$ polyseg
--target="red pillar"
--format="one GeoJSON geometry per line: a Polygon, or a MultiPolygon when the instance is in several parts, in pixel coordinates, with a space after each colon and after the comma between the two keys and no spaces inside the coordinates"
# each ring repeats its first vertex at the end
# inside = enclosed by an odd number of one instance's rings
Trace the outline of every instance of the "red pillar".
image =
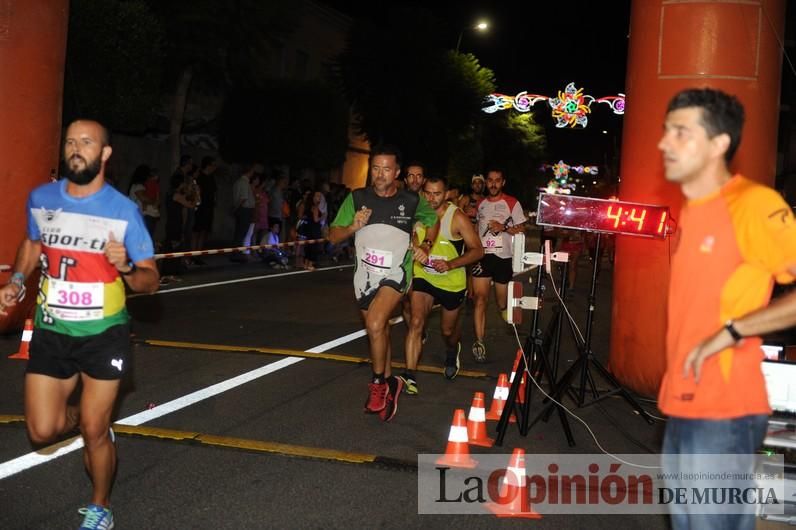
{"type": "MultiPolygon", "coordinates": [[[[669,205],[676,220],[682,203],[680,188],[665,181],[660,155],[656,147],[660,137],[667,103],[676,92],[687,87],[712,87],[737,95],[744,105],[747,117],[740,148],[731,170],[772,185],[776,167],[776,147],[782,55],[779,43],[784,36],[785,0],[721,0],[694,2],[683,0],[633,0],[632,7],[626,88],[627,100],[622,151],[620,198],[624,200],[669,205]]],[[[665,365],[666,298],[672,242],[619,236],[616,247],[610,365],[613,372],[625,386],[648,395],[656,394],[665,365]]]]}
{"type": "MultiPolygon", "coordinates": [[[[3,0],[0,6],[0,264],[13,265],[16,248],[24,236],[26,222],[25,205],[28,194],[33,188],[48,181],[51,171],[57,167],[59,156],[62,98],[68,16],[68,0],[3,0]]],[[[0,333],[18,328],[35,300],[36,282],[34,277],[28,284],[29,295],[25,304],[5,318],[0,318],[0,333]]],[[[0,272],[0,284],[5,284],[9,277],[9,272],[0,272]]]]}

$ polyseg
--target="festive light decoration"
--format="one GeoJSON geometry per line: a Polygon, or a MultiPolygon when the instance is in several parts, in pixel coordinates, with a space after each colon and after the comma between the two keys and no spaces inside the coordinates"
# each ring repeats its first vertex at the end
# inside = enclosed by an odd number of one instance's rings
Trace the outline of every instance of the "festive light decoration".
{"type": "Polygon", "coordinates": [[[541,191],[552,194],[564,194],[568,195],[572,193],[575,189],[575,184],[560,185],[557,181],[553,180],[548,183],[547,187],[540,188],[540,192],[541,191]]]}
{"type": "Polygon", "coordinates": [[[552,194],[570,194],[576,190],[579,179],[574,182],[569,179],[570,171],[582,175],[597,175],[599,171],[598,166],[571,166],[561,160],[554,164],[543,164],[540,168],[542,171],[553,170],[554,178],[548,182],[547,186],[540,190],[552,194]]]}
{"type": "Polygon", "coordinates": [[[576,88],[574,82],[570,82],[555,98],[536,94],[529,94],[525,91],[519,93],[514,97],[498,93],[489,94],[484,101],[488,104],[481,109],[488,114],[513,108],[520,112],[529,112],[534,105],[541,101],[547,101],[552,110],[552,115],[556,120],[556,127],[561,128],[587,127],[588,121],[588,116],[591,112],[591,105],[595,102],[608,104],[615,114],[622,115],[625,109],[625,95],[621,93],[615,96],[609,96],[598,98],[583,93],[583,88],[576,88]]]}
{"type": "Polygon", "coordinates": [[[600,172],[598,166],[571,166],[567,164],[562,160],[559,160],[559,162],[555,164],[543,164],[540,169],[544,171],[552,168],[555,178],[563,177],[567,177],[570,171],[573,171],[581,175],[586,174],[596,175],[600,172]]]}

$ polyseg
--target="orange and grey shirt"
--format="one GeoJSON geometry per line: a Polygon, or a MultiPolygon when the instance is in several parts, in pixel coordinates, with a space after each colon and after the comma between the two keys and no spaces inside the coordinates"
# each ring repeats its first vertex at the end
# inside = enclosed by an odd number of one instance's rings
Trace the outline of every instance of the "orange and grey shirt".
{"type": "Polygon", "coordinates": [[[766,305],[770,299],[774,281],[785,284],[794,280],[788,268],[796,266],[796,223],[790,208],[774,190],[736,174],[715,194],[686,203],[681,213],[679,240],[672,261],[669,291],[668,326],[666,341],[667,368],[662,382],[658,400],[659,408],[670,416],[698,419],[727,419],[770,412],[761,366],[763,356],[760,337],[749,337],[709,358],[703,363],[700,381],[696,383],[692,371],[686,379],[682,374],[687,354],[702,341],[716,333],[728,320],[741,317],[766,305]]]}

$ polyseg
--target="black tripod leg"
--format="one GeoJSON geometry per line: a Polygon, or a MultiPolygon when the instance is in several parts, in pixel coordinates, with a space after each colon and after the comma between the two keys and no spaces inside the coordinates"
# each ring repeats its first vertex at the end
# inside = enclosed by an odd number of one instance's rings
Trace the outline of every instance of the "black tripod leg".
{"type": "MultiPolygon", "coordinates": [[[[571,380],[577,371],[581,368],[580,364],[584,362],[584,357],[580,356],[564,374],[559,382],[555,391],[550,396],[561,404],[562,397],[566,389],[570,387],[571,380]]],[[[535,425],[539,421],[544,418],[548,418],[552,413],[553,407],[560,406],[551,400],[548,405],[534,418],[530,425],[531,426],[535,425]]]]}
{"type": "MultiPolygon", "coordinates": [[[[550,406],[555,406],[558,412],[559,418],[570,448],[576,446],[574,439],[566,412],[562,408],[551,401],[546,413],[543,417],[543,421],[548,422],[553,409],[550,406]]],[[[554,373],[547,358],[543,356],[543,373],[548,379],[550,394],[558,401],[561,399],[555,397],[557,393],[554,373]]],[[[533,385],[529,380],[528,386],[533,385]]],[[[541,377],[539,383],[541,387],[541,377]]],[[[550,401],[547,397],[545,401],[550,401]]]]}
{"type": "MultiPolygon", "coordinates": [[[[549,358],[550,354],[551,345],[553,349],[552,356],[553,358],[550,382],[550,394],[554,391],[559,368],[560,354],[560,343],[563,324],[562,321],[566,316],[566,314],[563,300],[566,295],[567,288],[568,262],[564,262],[560,264],[561,266],[561,276],[560,280],[561,284],[560,295],[562,301],[556,304],[554,311],[554,318],[549,325],[545,336],[549,339],[546,350],[549,358]],[[547,337],[552,331],[553,337],[547,337]]],[[[572,322],[567,317],[566,319],[573,337],[576,337],[575,329],[572,322]]],[[[548,404],[549,398],[545,397],[542,404],[548,404]]],[[[549,413],[544,418],[545,422],[549,421],[549,413]]],[[[580,344],[576,338],[576,344],[580,344]]]]}
{"type": "Polygon", "coordinates": [[[522,379],[526,378],[525,392],[522,397],[524,401],[522,406],[523,414],[521,418],[517,417],[520,424],[519,428],[521,436],[527,436],[529,431],[530,405],[532,397],[533,383],[527,380],[533,372],[536,364],[535,358],[544,357],[543,355],[536,355],[536,348],[534,344],[530,349],[524,349],[524,354],[521,362],[518,367],[518,371],[515,374],[515,379],[519,379],[521,385],[522,379]],[[531,356],[530,364],[528,359],[529,351],[531,356]]]}
{"type": "Polygon", "coordinates": [[[568,442],[568,447],[573,447],[576,445],[567,416],[566,411],[561,407],[557,407],[558,412],[561,424],[568,442]]]}
{"type": "MultiPolygon", "coordinates": [[[[537,342],[530,335],[526,340],[522,350],[523,354],[520,362],[515,373],[515,379],[524,377],[525,371],[532,372],[535,368],[537,355],[536,354],[537,342]]],[[[519,430],[521,435],[526,436],[528,431],[528,425],[530,414],[530,408],[529,404],[532,397],[532,390],[527,384],[522,395],[518,392],[519,399],[516,404],[517,405],[515,414],[519,423],[519,430]]],[[[520,387],[522,384],[522,379],[520,379],[520,387]]]]}
{"type": "MultiPolygon", "coordinates": [[[[503,411],[496,427],[497,433],[495,441],[495,446],[502,446],[511,415],[515,411],[515,407],[520,405],[517,401],[518,392],[521,380],[520,374],[515,373],[514,381],[511,383],[509,393],[503,411]]],[[[521,411],[521,415],[527,412],[525,411],[521,411]]],[[[527,407],[529,403],[525,403],[524,406],[527,407]]]]}
{"type": "Polygon", "coordinates": [[[650,416],[641,406],[635,398],[625,389],[620,384],[610,372],[595,359],[590,360],[601,374],[618,392],[642,418],[650,425],[654,424],[654,420],[650,416]]]}
{"type": "MultiPolygon", "coordinates": [[[[542,371],[538,381],[541,387],[543,377],[547,378],[549,390],[548,394],[554,395],[557,387],[553,372],[553,368],[550,363],[549,358],[543,354],[541,355],[542,371]]],[[[549,398],[545,397],[542,404],[550,403],[549,398]]],[[[549,421],[549,412],[543,419],[545,422],[549,421]]],[[[529,382],[528,384],[533,384],[529,382]]]]}
{"type": "MultiPolygon", "coordinates": [[[[562,321],[564,314],[563,301],[557,305],[556,310],[554,336],[554,345],[552,369],[553,367],[552,375],[554,380],[557,378],[560,355],[560,343],[562,328],[562,321]]],[[[560,296],[562,300],[565,298],[567,290],[568,274],[568,261],[561,264],[562,273],[561,271],[561,283],[560,296]]]]}
{"type": "Polygon", "coordinates": [[[597,399],[599,396],[598,390],[597,389],[596,384],[592,375],[591,372],[587,372],[587,378],[592,395],[593,399],[597,399]]]}
{"type": "MultiPolygon", "coordinates": [[[[518,368],[514,380],[511,384],[509,392],[503,412],[498,422],[496,429],[497,433],[495,445],[501,446],[504,439],[511,415],[516,410],[518,410],[519,429],[522,433],[523,427],[527,424],[529,412],[530,400],[528,400],[523,404],[518,403],[517,399],[519,388],[522,378],[520,369],[524,370],[527,368],[525,364],[525,356],[523,356],[523,362],[518,364],[518,368]]],[[[534,310],[531,326],[531,331],[529,337],[526,341],[526,347],[525,352],[530,351],[527,347],[530,340],[536,337],[537,330],[539,326],[540,309],[534,310]]],[[[536,280],[535,295],[540,300],[542,295],[543,267],[538,267],[536,280]]],[[[535,352],[533,345],[530,349],[531,355],[535,352]]],[[[524,432],[527,433],[527,427],[524,432]]]]}

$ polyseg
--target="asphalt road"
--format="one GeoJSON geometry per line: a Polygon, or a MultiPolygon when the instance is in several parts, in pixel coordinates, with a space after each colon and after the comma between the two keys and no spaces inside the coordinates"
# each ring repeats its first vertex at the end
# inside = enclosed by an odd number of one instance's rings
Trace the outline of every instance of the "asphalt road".
{"type": "MultiPolygon", "coordinates": [[[[366,339],[354,334],[363,328],[353,300],[350,265],[297,274],[274,272],[258,263],[234,265],[222,257],[213,257],[206,268],[191,270],[182,281],[163,288],[157,295],[134,297],[129,301],[135,341],[134,366],[124,383],[116,418],[120,423],[141,422],[139,429],[118,427],[119,468],[112,498],[117,528],[490,528],[532,524],[540,528],[668,528],[666,516],[599,515],[548,515],[536,521],[498,519],[490,515],[418,515],[416,455],[444,451],[454,408],[468,409],[474,392],[484,391],[489,403],[498,373],[509,371],[518,346],[512,330],[491,310],[488,319],[488,364],[476,365],[469,353],[472,340],[472,309],[465,309],[462,369],[486,372],[482,377],[459,377],[451,383],[437,373],[419,373],[420,395],[400,397],[398,414],[389,425],[362,411],[369,374],[366,339]],[[305,351],[314,349],[350,357],[337,359],[293,357],[289,350],[305,351]],[[152,345],[152,340],[191,343],[167,347],[152,345]],[[173,401],[187,396],[197,400],[181,407],[173,401]],[[366,462],[344,462],[364,455],[366,462]],[[252,379],[238,384],[243,373],[252,379]],[[205,350],[195,344],[218,345],[205,350]]],[[[76,510],[87,502],[90,485],[78,450],[0,479],[0,528],[76,528],[81,519],[76,510]]],[[[659,449],[662,424],[646,425],[622,399],[612,398],[577,411],[590,426],[604,448],[615,453],[642,453],[659,449]]],[[[12,416],[22,414],[24,362],[5,358],[17,350],[19,336],[0,337],[0,415],[7,415],[0,424],[0,469],[31,451],[23,425],[12,416]]],[[[596,453],[600,451],[583,426],[571,423],[577,446],[568,447],[556,416],[550,422],[536,424],[524,438],[511,426],[502,447],[473,449],[474,453],[507,454],[516,446],[530,453],[596,453]]],[[[610,327],[610,267],[600,281],[594,341],[597,356],[604,356],[610,327]]],[[[436,311],[429,321],[430,336],[421,363],[440,367],[443,355],[436,311]]],[[[582,325],[589,264],[584,262],[579,285],[570,302],[572,313],[582,325]]],[[[393,325],[392,341],[397,360],[403,359],[404,324],[393,325]]],[[[564,337],[561,364],[564,369],[575,357],[570,339],[564,337]]],[[[530,329],[526,322],[519,329],[522,341],[530,329]]],[[[654,413],[654,403],[643,402],[654,413]]]]}

